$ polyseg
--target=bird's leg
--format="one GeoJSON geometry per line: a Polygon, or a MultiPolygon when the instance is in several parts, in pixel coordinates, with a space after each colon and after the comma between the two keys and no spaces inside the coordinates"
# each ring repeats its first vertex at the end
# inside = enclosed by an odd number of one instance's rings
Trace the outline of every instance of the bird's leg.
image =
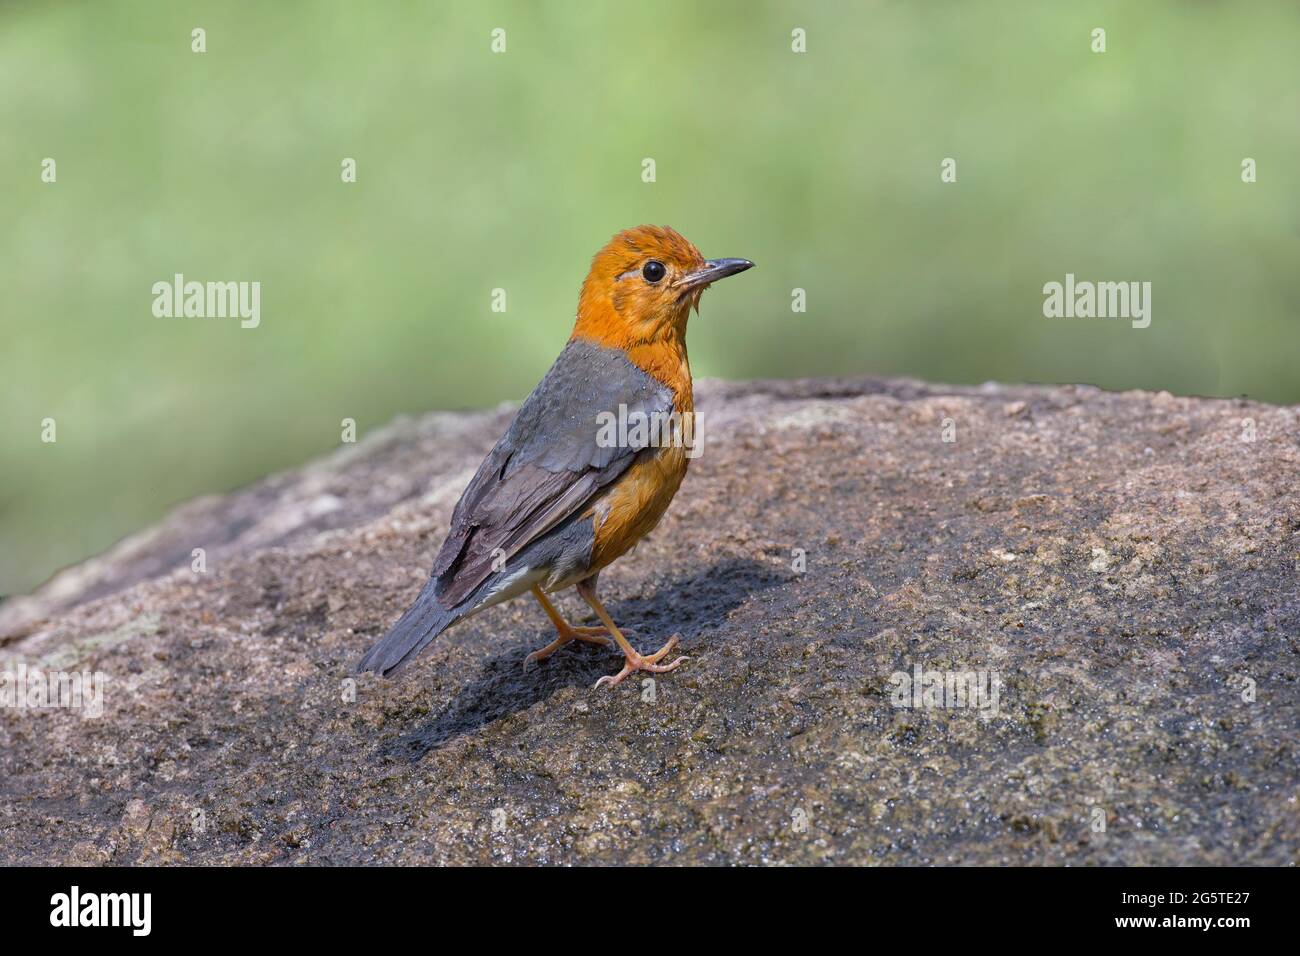
{"type": "Polygon", "coordinates": [[[525,668],[534,663],[550,656],[566,644],[575,640],[607,646],[611,644],[604,627],[576,627],[567,623],[541,589],[535,585],[532,591],[557,631],[557,638],[546,646],[528,655],[522,664],[525,668]]]}
{"type": "Polygon", "coordinates": [[[611,643],[606,627],[589,627],[569,625],[539,587],[534,585],[533,591],[553,624],[561,635],[569,635],[568,640],[575,639],[608,647],[611,643]]]}
{"type": "Polygon", "coordinates": [[[594,686],[598,688],[603,685],[616,686],[636,670],[657,673],[672,671],[689,658],[682,656],[667,664],[657,663],[678,645],[680,638],[675,635],[661,648],[652,654],[643,656],[634,649],[619,630],[597,597],[593,580],[589,579],[576,584],[576,590],[593,609],[625,654],[625,665],[618,674],[601,677],[594,686]]]}

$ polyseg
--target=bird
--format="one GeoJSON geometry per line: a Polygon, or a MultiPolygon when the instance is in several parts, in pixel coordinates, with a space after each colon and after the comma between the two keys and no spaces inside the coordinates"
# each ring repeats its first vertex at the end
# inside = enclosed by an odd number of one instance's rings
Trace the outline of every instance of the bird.
{"type": "Polygon", "coordinates": [[[576,320],[569,341],[483,461],[453,510],[449,532],[415,601],[362,658],[356,669],[391,676],[406,666],[448,628],[502,602],[531,592],[556,630],[555,640],[524,658],[525,669],[574,641],[619,647],[625,658],[620,672],[599,678],[595,687],[616,686],[635,672],[665,673],[674,670],[689,658],[664,661],[681,640],[675,634],[659,650],[643,655],[634,648],[597,597],[598,574],[655,528],[681,485],[691,458],[696,454],[692,381],[685,339],[688,318],[712,283],[754,267],[749,259],[705,259],[692,243],[670,227],[644,225],[618,232],[595,255],[580,292],[576,320]],[[595,613],[602,626],[573,626],[547,597],[571,586],[595,613]]]}

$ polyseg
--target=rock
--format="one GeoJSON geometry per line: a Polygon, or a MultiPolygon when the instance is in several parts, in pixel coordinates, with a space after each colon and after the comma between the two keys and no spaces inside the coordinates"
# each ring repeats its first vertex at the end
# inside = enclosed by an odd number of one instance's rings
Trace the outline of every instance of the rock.
{"type": "Polygon", "coordinates": [[[525,674],[520,659],[551,638],[541,609],[521,599],[451,630],[399,680],[353,676],[351,666],[418,592],[460,491],[509,418],[509,410],[406,419],[301,469],[183,507],[156,527],[0,608],[3,667],[104,674],[102,717],[67,708],[0,708],[0,863],[848,863],[1295,864],[1300,858],[1296,742],[1300,737],[1300,501],[1300,409],[1071,387],[939,387],[905,380],[700,383],[706,446],[656,534],[601,577],[608,605],[647,648],[678,632],[690,661],[674,673],[595,692],[590,685],[619,666],[615,653],[590,645],[570,646],[525,674]],[[906,706],[939,676],[937,703],[951,704],[968,671],[983,706],[906,706]],[[206,573],[191,571],[194,548],[204,549],[206,573]]]}

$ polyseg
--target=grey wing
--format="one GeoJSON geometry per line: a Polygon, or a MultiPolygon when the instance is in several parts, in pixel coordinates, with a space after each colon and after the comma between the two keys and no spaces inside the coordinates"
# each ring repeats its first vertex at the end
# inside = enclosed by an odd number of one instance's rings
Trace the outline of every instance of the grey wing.
{"type": "Polygon", "coordinates": [[[509,558],[581,510],[594,495],[624,472],[648,442],[624,443],[601,441],[601,413],[653,416],[673,411],[673,397],[669,388],[630,362],[623,353],[580,340],[571,341],[519,410],[504,436],[487,456],[454,510],[450,532],[434,562],[432,577],[436,579],[439,604],[450,609],[464,600],[491,575],[495,556],[509,558]]]}

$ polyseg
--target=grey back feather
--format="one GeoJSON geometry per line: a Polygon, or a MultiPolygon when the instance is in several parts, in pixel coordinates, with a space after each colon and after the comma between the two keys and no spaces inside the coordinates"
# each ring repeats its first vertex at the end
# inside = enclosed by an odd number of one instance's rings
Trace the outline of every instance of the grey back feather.
{"type": "Polygon", "coordinates": [[[622,352],[578,339],[570,342],[519,410],[504,436],[487,456],[454,510],[450,532],[435,560],[432,572],[441,607],[452,609],[473,592],[492,572],[493,559],[500,549],[507,559],[581,510],[593,496],[624,472],[648,441],[603,445],[598,440],[601,411],[618,416],[623,405],[628,415],[668,415],[674,410],[671,389],[634,365],[622,352]]]}

